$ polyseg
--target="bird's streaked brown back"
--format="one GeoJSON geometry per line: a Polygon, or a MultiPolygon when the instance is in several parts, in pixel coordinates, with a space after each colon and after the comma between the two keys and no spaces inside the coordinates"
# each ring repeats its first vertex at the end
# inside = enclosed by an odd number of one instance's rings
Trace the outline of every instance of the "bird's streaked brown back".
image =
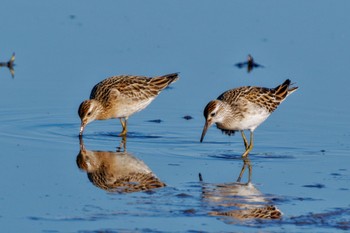
{"type": "Polygon", "coordinates": [[[102,101],[108,99],[112,92],[116,92],[123,97],[127,98],[136,99],[146,99],[157,95],[165,88],[171,83],[178,79],[178,75],[179,74],[175,73],[153,78],[141,76],[131,76],[127,75],[115,76],[108,78],[95,85],[90,94],[90,99],[96,99],[102,101]]]}
{"type": "Polygon", "coordinates": [[[239,101],[239,98],[243,98],[249,101],[258,105],[258,106],[266,108],[269,112],[273,112],[284,99],[290,94],[295,91],[299,87],[293,87],[289,88],[291,84],[291,82],[288,78],[285,82],[275,88],[256,87],[252,86],[247,86],[241,87],[227,91],[222,94],[217,98],[220,100],[225,101],[230,104],[239,101]]]}

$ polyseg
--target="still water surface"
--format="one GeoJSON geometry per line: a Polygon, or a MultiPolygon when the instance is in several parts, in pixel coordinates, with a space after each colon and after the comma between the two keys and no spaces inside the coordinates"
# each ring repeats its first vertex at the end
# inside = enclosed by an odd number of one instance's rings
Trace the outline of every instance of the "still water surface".
{"type": "MultiPolygon", "coordinates": [[[[254,232],[258,231],[281,232],[340,232],[350,228],[350,170],[349,76],[350,32],[348,28],[350,3],[346,1],[309,1],[305,2],[247,1],[175,1],[165,3],[161,1],[105,1],[103,5],[90,1],[15,1],[2,2],[0,12],[1,27],[0,48],[0,62],[5,62],[16,52],[14,79],[6,67],[0,67],[0,137],[1,153],[0,226],[6,232],[207,232],[254,232]],[[117,136],[121,128],[118,120],[95,122],[87,126],[83,142],[78,137],[80,123],[76,111],[81,101],[87,98],[94,84],[109,76],[121,74],[154,76],[180,71],[180,80],[166,90],[146,109],[130,118],[126,149],[129,162],[125,164],[155,177],[167,186],[146,191],[122,193],[103,188],[79,161],[82,147],[91,156],[89,161],[99,167],[123,160],[116,151],[122,139],[117,136]],[[204,122],[202,112],[206,104],[227,89],[245,85],[274,87],[282,82],[288,77],[300,87],[255,132],[255,146],[249,157],[251,168],[251,184],[247,185],[249,169],[245,170],[240,185],[236,182],[244,163],[240,156],[245,148],[240,135],[228,137],[214,127],[209,128],[204,143],[198,143],[204,122]],[[238,220],[238,210],[272,206],[282,213],[281,219],[267,220],[252,219],[238,220]],[[238,62],[244,61],[249,53],[264,67],[247,71],[233,66],[238,62]],[[100,163],[104,156],[115,162],[100,163]],[[218,213],[230,212],[232,216],[222,216],[218,213]],[[189,120],[183,119],[186,114],[194,118],[189,120]]],[[[105,181],[111,183],[120,176],[115,173],[105,172],[105,181]]]]}

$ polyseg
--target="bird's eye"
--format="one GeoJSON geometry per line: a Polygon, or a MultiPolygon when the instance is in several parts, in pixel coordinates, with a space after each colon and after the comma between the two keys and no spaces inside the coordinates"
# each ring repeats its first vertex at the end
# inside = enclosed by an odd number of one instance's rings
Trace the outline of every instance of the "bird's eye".
{"type": "Polygon", "coordinates": [[[217,114],[214,112],[209,115],[212,117],[213,117],[217,114]]]}
{"type": "Polygon", "coordinates": [[[87,116],[90,116],[91,114],[91,112],[88,112],[87,116]]]}

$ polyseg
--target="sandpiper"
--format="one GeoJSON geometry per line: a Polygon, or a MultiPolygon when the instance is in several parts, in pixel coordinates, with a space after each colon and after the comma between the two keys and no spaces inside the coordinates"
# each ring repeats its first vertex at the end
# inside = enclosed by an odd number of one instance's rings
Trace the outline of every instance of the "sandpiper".
{"type": "Polygon", "coordinates": [[[104,120],[114,118],[119,118],[123,129],[119,136],[126,136],[127,132],[127,120],[131,115],[144,109],[158,96],[158,94],[170,84],[178,79],[178,73],[174,73],[152,78],[141,76],[135,76],[127,75],[115,76],[105,79],[94,86],[90,95],[90,99],[82,102],[79,107],[78,113],[81,119],[80,135],[82,136],[85,126],[89,123],[95,120],[104,120]]]}
{"type": "Polygon", "coordinates": [[[275,88],[270,88],[247,86],[237,88],[229,90],[223,93],[215,100],[209,102],[204,110],[204,116],[206,120],[201,137],[200,142],[202,142],[207,130],[212,124],[216,123],[217,128],[221,129],[223,133],[230,135],[236,131],[240,131],[245,145],[245,151],[242,155],[242,157],[246,157],[253,148],[253,133],[256,128],[269,117],[272,112],[277,108],[279,104],[283,102],[290,94],[297,90],[298,87],[291,87],[291,82],[288,78],[285,82],[275,88]],[[243,130],[250,130],[250,140],[249,145],[243,130]]]}

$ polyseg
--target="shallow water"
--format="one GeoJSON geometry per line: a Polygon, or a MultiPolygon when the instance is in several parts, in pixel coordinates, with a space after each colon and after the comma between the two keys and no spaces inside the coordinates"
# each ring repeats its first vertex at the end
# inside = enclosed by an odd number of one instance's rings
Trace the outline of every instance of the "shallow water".
{"type": "MultiPolygon", "coordinates": [[[[350,97],[348,61],[350,30],[343,25],[350,20],[348,12],[350,5],[347,1],[317,1],[298,2],[252,1],[190,2],[132,1],[124,2],[106,1],[103,5],[88,1],[38,1],[4,1],[0,10],[1,25],[0,62],[5,62],[16,52],[14,79],[6,67],[0,67],[1,98],[0,105],[1,184],[0,195],[0,226],[6,232],[229,232],[237,231],[248,232],[264,231],[273,232],[334,232],[348,230],[350,226],[350,208],[349,195],[350,109],[347,101],[350,97]],[[130,118],[126,150],[137,161],[146,166],[166,187],[139,192],[123,193],[108,191],[91,182],[87,172],[76,163],[81,147],[78,135],[80,122],[76,112],[80,102],[87,98],[94,84],[106,77],[121,74],[135,74],[153,76],[180,71],[180,80],[166,90],[146,109],[130,118]],[[251,167],[251,184],[254,189],[253,195],[219,192],[222,187],[235,187],[244,162],[240,157],[244,147],[240,134],[228,137],[213,127],[209,129],[203,143],[199,142],[204,120],[202,112],[205,105],[225,90],[244,85],[274,87],[282,82],[288,77],[300,87],[255,132],[255,146],[249,156],[251,167]],[[254,206],[274,206],[283,213],[279,220],[242,219],[212,214],[250,208],[254,206]],[[248,72],[233,65],[244,60],[249,53],[264,67],[248,72]],[[204,180],[199,181],[199,172],[204,180]],[[187,121],[184,116],[193,117],[187,121]]],[[[114,156],[122,140],[117,135],[121,129],[118,119],[91,123],[86,129],[83,142],[86,150],[114,156]]],[[[247,169],[240,182],[249,182],[247,169]]]]}

